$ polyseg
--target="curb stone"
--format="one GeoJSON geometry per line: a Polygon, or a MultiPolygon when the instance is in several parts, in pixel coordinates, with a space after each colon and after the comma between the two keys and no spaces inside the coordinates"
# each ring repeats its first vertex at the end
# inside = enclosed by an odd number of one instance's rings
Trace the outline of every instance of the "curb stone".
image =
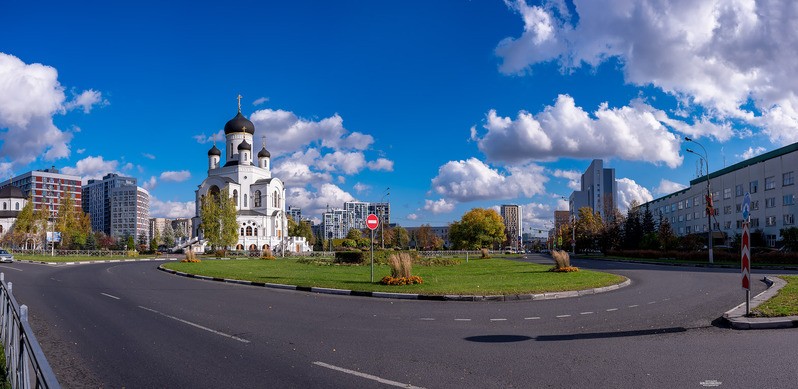
{"type": "Polygon", "coordinates": [[[140,259],[130,259],[108,260],[77,261],[69,262],[50,262],[44,261],[22,260],[16,260],[16,262],[48,265],[55,266],[78,265],[86,264],[107,263],[139,262],[144,261],[176,261],[180,258],[142,258],[140,259]]]}
{"type": "MultiPolygon", "coordinates": [[[[748,317],[745,316],[745,302],[724,313],[723,318],[735,329],[764,329],[787,328],[798,327],[798,316],[774,317],[770,318],[748,317]]],[[[755,308],[777,294],[778,290],[786,285],[787,282],[777,277],[766,277],[762,280],[768,284],[768,289],[759,294],[751,299],[750,305],[750,309],[755,308]]]]}
{"type": "Polygon", "coordinates": [[[343,289],[301,286],[258,282],[195,275],[165,268],[161,264],[157,269],[175,275],[212,281],[271,288],[302,291],[327,294],[382,298],[426,300],[437,301],[507,301],[536,300],[544,300],[577,297],[585,295],[612,291],[632,284],[628,278],[621,283],[605,287],[581,290],[577,291],[555,292],[532,294],[488,295],[430,295],[403,293],[356,291],[343,289]]]}
{"type": "MultiPolygon", "coordinates": [[[[593,260],[613,262],[657,265],[670,266],[693,267],[711,268],[732,269],[739,269],[739,265],[723,264],[695,263],[679,263],[657,262],[653,262],[641,260],[629,260],[598,257],[583,257],[575,256],[571,259],[586,260],[593,260]]],[[[753,265],[751,269],[766,270],[785,270],[798,271],[798,267],[794,266],[757,266],[753,265]]]]}

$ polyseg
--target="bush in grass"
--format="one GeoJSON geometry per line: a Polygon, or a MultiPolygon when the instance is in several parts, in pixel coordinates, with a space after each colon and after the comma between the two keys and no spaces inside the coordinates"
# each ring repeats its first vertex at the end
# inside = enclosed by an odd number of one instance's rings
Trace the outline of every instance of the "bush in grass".
{"type": "Polygon", "coordinates": [[[335,253],[335,264],[361,264],[365,262],[365,254],[361,251],[340,251],[335,253]]]}
{"type": "Polygon", "coordinates": [[[126,254],[128,258],[129,257],[137,257],[139,253],[135,250],[128,250],[126,254]]]}
{"type": "Polygon", "coordinates": [[[406,285],[419,284],[423,282],[420,277],[412,275],[413,257],[406,253],[392,254],[388,259],[388,263],[391,268],[391,275],[383,278],[380,283],[387,285],[406,285]]]}
{"type": "Polygon", "coordinates": [[[276,258],[274,256],[272,251],[270,247],[268,247],[262,251],[261,254],[261,259],[270,260],[275,260],[276,258]]]}
{"type": "Polygon", "coordinates": [[[489,254],[489,250],[487,248],[483,248],[479,251],[481,252],[481,257],[482,259],[486,259],[490,258],[489,254]]]}
{"type": "Polygon", "coordinates": [[[190,251],[186,251],[185,258],[180,262],[188,262],[195,263],[202,262],[198,259],[197,259],[196,255],[193,251],[189,250],[190,251]]]}
{"type": "Polygon", "coordinates": [[[570,257],[568,253],[564,251],[560,250],[556,250],[552,252],[552,256],[555,262],[555,266],[549,271],[558,272],[574,272],[579,270],[578,268],[570,265],[570,257]]]}

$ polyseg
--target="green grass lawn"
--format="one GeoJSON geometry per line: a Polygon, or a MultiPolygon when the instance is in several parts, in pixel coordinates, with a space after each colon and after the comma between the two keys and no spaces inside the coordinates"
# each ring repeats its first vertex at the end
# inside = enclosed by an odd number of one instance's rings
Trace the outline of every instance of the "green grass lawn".
{"type": "Polygon", "coordinates": [[[579,290],[606,286],[623,282],[626,278],[613,274],[582,270],[570,273],[555,273],[546,271],[552,266],[499,259],[471,259],[467,264],[463,258],[459,265],[447,266],[414,266],[412,274],[423,278],[424,284],[400,286],[390,286],[378,284],[381,278],[390,274],[389,265],[374,265],[374,283],[370,282],[370,265],[354,266],[318,265],[300,263],[296,258],[279,258],[275,260],[249,259],[224,261],[206,260],[199,263],[170,263],[163,265],[170,269],[188,273],[223,278],[292,285],[334,288],[361,291],[371,291],[441,295],[449,294],[484,295],[517,294],[579,290]]]}
{"type": "Polygon", "coordinates": [[[798,276],[778,276],[788,283],[778,291],[777,295],[768,300],[754,309],[752,313],[757,316],[768,317],[793,316],[798,314],[798,276]]]}

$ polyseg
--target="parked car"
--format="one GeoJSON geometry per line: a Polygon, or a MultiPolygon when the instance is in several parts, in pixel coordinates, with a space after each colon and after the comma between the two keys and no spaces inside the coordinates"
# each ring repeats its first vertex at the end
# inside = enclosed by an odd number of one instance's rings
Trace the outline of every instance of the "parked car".
{"type": "Polygon", "coordinates": [[[12,263],[14,262],[14,258],[12,254],[7,251],[3,249],[0,249],[0,262],[7,263],[12,263]]]}

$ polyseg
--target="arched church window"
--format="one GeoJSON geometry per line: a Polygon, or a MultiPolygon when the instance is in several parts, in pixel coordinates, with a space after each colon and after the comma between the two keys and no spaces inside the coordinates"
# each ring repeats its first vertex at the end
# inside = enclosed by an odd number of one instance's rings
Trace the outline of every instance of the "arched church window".
{"type": "Polygon", "coordinates": [[[238,198],[238,194],[237,190],[234,189],[233,192],[233,196],[235,204],[235,206],[238,206],[239,204],[238,198]]]}
{"type": "Polygon", "coordinates": [[[278,194],[276,190],[273,195],[273,207],[277,207],[279,206],[278,199],[278,194]]]}
{"type": "Polygon", "coordinates": [[[258,236],[258,228],[256,228],[258,227],[254,228],[254,236],[258,236]]]}
{"type": "Polygon", "coordinates": [[[240,230],[240,235],[243,236],[244,236],[244,230],[243,226],[240,230]]]}
{"type": "Polygon", "coordinates": [[[16,202],[15,205],[15,210],[19,210],[19,202],[16,202]]]}
{"type": "Polygon", "coordinates": [[[261,207],[261,193],[258,189],[257,191],[255,191],[253,200],[254,202],[254,207],[261,207]]]}
{"type": "Polygon", "coordinates": [[[3,203],[3,210],[6,210],[7,208],[7,204],[5,203],[3,203]]]}
{"type": "Polygon", "coordinates": [[[244,207],[248,207],[248,195],[246,194],[244,194],[243,205],[244,207]]]}
{"type": "Polygon", "coordinates": [[[244,153],[244,161],[246,161],[248,156],[248,154],[246,153],[244,153]]]}
{"type": "Polygon", "coordinates": [[[252,227],[248,226],[247,228],[246,226],[246,236],[252,236],[252,227]]]}

